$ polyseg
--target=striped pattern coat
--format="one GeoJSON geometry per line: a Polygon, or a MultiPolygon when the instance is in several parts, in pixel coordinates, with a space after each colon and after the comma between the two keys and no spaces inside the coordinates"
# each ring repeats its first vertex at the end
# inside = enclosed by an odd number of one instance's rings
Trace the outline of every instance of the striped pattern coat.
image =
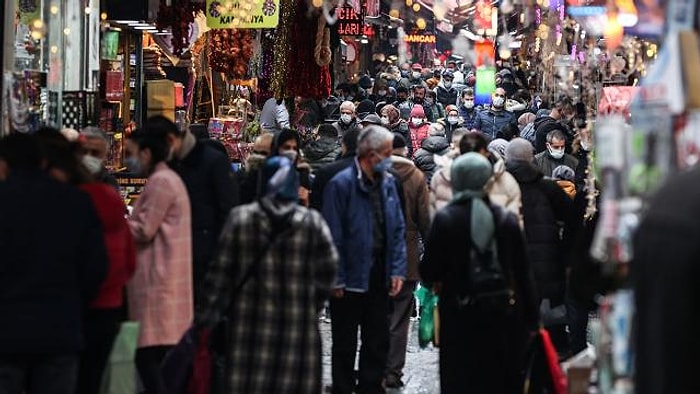
{"type": "Polygon", "coordinates": [[[143,347],[176,344],[192,323],[193,314],[191,216],[187,191],[180,177],[164,163],[159,163],[154,172],[148,179],[146,187],[134,206],[134,210],[129,219],[129,225],[137,247],[137,264],[136,271],[127,288],[130,318],[140,322],[139,348],[143,347]]]}
{"type": "Polygon", "coordinates": [[[285,209],[289,215],[289,225],[275,230],[270,217],[279,218],[283,215],[266,199],[233,209],[221,234],[218,256],[213,263],[205,281],[203,303],[197,307],[197,324],[213,326],[225,309],[233,318],[231,338],[231,365],[228,392],[252,394],[273,393],[299,393],[308,394],[321,393],[321,345],[317,314],[335,281],[338,257],[328,227],[319,213],[297,205],[287,205],[285,209]],[[253,275],[232,298],[231,291],[239,286],[254,261],[260,261],[253,275]],[[273,239],[273,231],[279,232],[273,239]]]}

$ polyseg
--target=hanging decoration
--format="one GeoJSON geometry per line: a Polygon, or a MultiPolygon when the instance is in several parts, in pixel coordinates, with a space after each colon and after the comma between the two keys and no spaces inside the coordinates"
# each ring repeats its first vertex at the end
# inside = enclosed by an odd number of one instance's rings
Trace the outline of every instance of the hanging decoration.
{"type": "MultiPolygon", "coordinates": [[[[318,99],[327,98],[330,94],[331,80],[328,66],[320,66],[315,59],[315,41],[319,28],[325,28],[325,23],[317,22],[320,16],[316,13],[311,16],[307,13],[307,5],[306,0],[296,0],[295,11],[290,37],[295,44],[294,50],[289,53],[287,68],[286,90],[289,96],[300,96],[318,99]]],[[[330,31],[328,34],[326,52],[330,52],[330,31]]]]}
{"type": "Polygon", "coordinates": [[[248,73],[248,65],[253,53],[253,38],[250,31],[242,29],[215,29],[210,32],[211,36],[210,42],[209,63],[213,71],[222,72],[228,77],[234,79],[244,79],[248,73]]]}
{"type": "Polygon", "coordinates": [[[271,83],[273,75],[274,61],[275,31],[271,29],[263,29],[260,33],[260,57],[256,74],[258,78],[258,87],[257,98],[258,102],[264,102],[275,94],[271,91],[271,83]]]}
{"type": "Polygon", "coordinates": [[[187,0],[171,0],[172,4],[168,5],[168,0],[160,0],[160,5],[156,25],[159,30],[167,30],[169,27],[171,31],[172,54],[178,57],[182,55],[190,46],[191,42],[191,26],[195,21],[195,16],[199,13],[204,11],[204,3],[187,0]]]}
{"type": "Polygon", "coordinates": [[[289,62],[289,56],[291,49],[290,37],[295,13],[295,7],[294,0],[280,0],[280,18],[278,27],[276,33],[274,48],[274,58],[272,68],[271,91],[277,99],[281,99],[285,97],[286,91],[286,87],[285,83],[287,79],[289,62]]]}
{"type": "Polygon", "coordinates": [[[322,67],[327,66],[331,63],[332,56],[330,46],[330,29],[327,25],[325,18],[319,16],[318,20],[318,24],[316,36],[316,45],[314,51],[314,57],[317,65],[322,67]]]}

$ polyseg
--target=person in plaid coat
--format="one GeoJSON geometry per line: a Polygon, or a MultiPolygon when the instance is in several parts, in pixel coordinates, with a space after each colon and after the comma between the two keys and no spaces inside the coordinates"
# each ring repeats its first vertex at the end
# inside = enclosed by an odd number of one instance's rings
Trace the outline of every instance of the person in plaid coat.
{"type": "Polygon", "coordinates": [[[221,234],[218,254],[205,279],[205,294],[195,316],[195,324],[200,327],[213,327],[224,313],[237,323],[231,325],[230,373],[226,393],[321,393],[321,341],[317,323],[317,315],[335,283],[338,255],[332,240],[330,231],[320,213],[297,204],[299,180],[290,160],[282,155],[268,159],[263,169],[263,184],[267,186],[263,197],[253,203],[233,208],[221,234]]]}

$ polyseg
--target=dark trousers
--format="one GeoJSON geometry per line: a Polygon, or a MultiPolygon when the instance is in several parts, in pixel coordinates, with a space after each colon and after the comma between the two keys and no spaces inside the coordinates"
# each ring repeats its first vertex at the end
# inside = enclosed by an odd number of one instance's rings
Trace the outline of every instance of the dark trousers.
{"type": "Polygon", "coordinates": [[[362,293],[346,292],[343,298],[332,298],[330,304],[332,319],[332,368],[333,394],[349,394],[355,392],[355,377],[354,370],[357,347],[357,329],[361,326],[361,342],[359,366],[359,394],[378,394],[384,391],[382,383],[386,366],[389,343],[389,329],[388,324],[389,298],[385,289],[362,293]]]}
{"type": "Polygon", "coordinates": [[[75,392],[78,364],[78,355],[38,355],[36,356],[0,356],[0,394],[74,394],[75,392]]]}
{"type": "Polygon", "coordinates": [[[86,311],[84,319],[85,348],[81,355],[77,387],[77,394],[94,394],[99,392],[103,374],[115,339],[119,331],[120,323],[122,320],[122,308],[114,309],[91,309],[86,311]]]}
{"type": "Polygon", "coordinates": [[[159,394],[163,392],[163,383],[160,374],[160,365],[168,351],[174,347],[172,346],[153,346],[140,348],[136,351],[136,364],[138,372],[146,394],[159,394]]]}
{"type": "Polygon", "coordinates": [[[579,353],[587,348],[587,329],[589,318],[589,312],[593,309],[586,305],[580,303],[571,297],[567,297],[567,312],[569,323],[570,343],[572,356],[579,353]]]}
{"type": "Polygon", "coordinates": [[[414,306],[414,297],[413,293],[417,283],[413,281],[406,281],[403,285],[402,289],[398,295],[390,300],[389,328],[390,342],[387,364],[387,375],[393,375],[398,378],[402,377],[406,359],[406,352],[408,341],[408,335],[410,323],[410,319],[414,306]]]}

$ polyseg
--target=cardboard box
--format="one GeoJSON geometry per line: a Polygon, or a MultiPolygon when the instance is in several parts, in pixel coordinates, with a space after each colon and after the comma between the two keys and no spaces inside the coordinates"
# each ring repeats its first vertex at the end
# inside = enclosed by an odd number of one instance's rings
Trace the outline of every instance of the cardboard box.
{"type": "Polygon", "coordinates": [[[175,83],[169,80],[160,80],[156,81],[146,81],[147,93],[147,107],[155,109],[174,109],[176,105],[175,94],[175,83]]]}
{"type": "Polygon", "coordinates": [[[148,107],[146,115],[148,119],[149,118],[153,116],[161,115],[167,118],[173,122],[175,122],[175,109],[173,108],[149,108],[148,107]]]}

